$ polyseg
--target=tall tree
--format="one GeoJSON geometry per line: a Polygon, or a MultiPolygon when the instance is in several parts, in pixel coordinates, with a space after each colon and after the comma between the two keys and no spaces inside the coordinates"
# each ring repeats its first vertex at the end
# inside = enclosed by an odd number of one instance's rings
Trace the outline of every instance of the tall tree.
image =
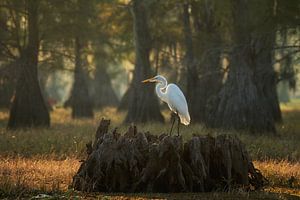
{"type": "Polygon", "coordinates": [[[14,93],[16,85],[18,74],[18,68],[17,61],[19,57],[21,51],[24,47],[24,41],[21,36],[24,34],[26,27],[21,28],[20,18],[24,16],[20,14],[20,12],[15,8],[19,8],[19,10],[24,11],[25,7],[24,5],[24,1],[9,1],[2,1],[3,7],[0,6],[0,58],[1,62],[0,69],[0,107],[10,108],[10,101],[14,93]]]}
{"type": "MultiPolygon", "coordinates": [[[[232,13],[233,31],[232,33],[233,47],[230,60],[230,69],[228,78],[218,97],[215,102],[215,106],[211,108],[209,126],[231,129],[242,129],[254,132],[275,132],[274,119],[265,99],[263,88],[257,84],[264,84],[255,81],[256,72],[255,68],[258,62],[255,48],[252,44],[256,42],[254,35],[253,28],[257,28],[260,22],[258,15],[257,10],[253,9],[254,5],[247,1],[232,0],[232,13]]],[[[266,14],[268,7],[265,6],[264,2],[259,1],[258,3],[262,10],[259,10],[260,14],[266,14]]]]}
{"type": "Polygon", "coordinates": [[[264,12],[270,16],[269,20],[267,20],[265,25],[260,29],[256,35],[256,37],[252,39],[255,43],[254,55],[256,56],[255,63],[253,63],[254,73],[256,75],[254,78],[255,83],[258,88],[262,93],[262,101],[265,101],[266,108],[273,118],[277,122],[281,122],[282,118],[277,92],[277,80],[278,78],[273,66],[274,54],[274,50],[276,34],[276,29],[275,18],[272,11],[274,6],[272,6],[273,1],[265,1],[269,3],[265,5],[266,9],[264,12]]]}
{"type": "Polygon", "coordinates": [[[185,62],[187,69],[187,97],[189,104],[189,109],[191,113],[191,117],[193,120],[196,115],[198,104],[199,97],[197,87],[198,89],[198,80],[199,82],[197,67],[197,63],[194,54],[193,39],[191,26],[189,9],[190,11],[190,4],[188,3],[184,3],[183,6],[183,28],[185,47],[186,47],[185,62]]]}
{"type": "Polygon", "coordinates": [[[74,80],[73,87],[71,93],[70,99],[69,99],[71,107],[72,107],[72,117],[75,118],[91,118],[94,116],[92,107],[93,103],[92,102],[89,94],[87,80],[86,81],[87,76],[86,72],[84,70],[84,63],[82,53],[83,46],[79,38],[77,36],[75,39],[75,45],[74,49],[75,53],[75,63],[74,80]]]}
{"type": "MultiPolygon", "coordinates": [[[[88,68],[87,56],[84,52],[88,42],[88,35],[91,34],[92,29],[90,20],[93,13],[92,1],[87,3],[83,0],[78,0],[74,2],[76,15],[74,19],[70,19],[69,23],[73,28],[72,37],[73,35],[75,61],[74,80],[70,96],[69,102],[71,106],[72,110],[72,118],[93,118],[93,104],[89,92],[87,78],[88,80],[87,66],[88,68]],[[87,29],[84,31],[81,29],[83,28],[87,29]]],[[[72,11],[69,10],[71,15],[72,11]]]]}
{"type": "Polygon", "coordinates": [[[187,94],[189,103],[191,118],[194,122],[206,122],[207,114],[207,109],[210,99],[216,96],[222,84],[222,76],[223,76],[220,65],[220,58],[222,46],[218,24],[215,15],[215,9],[212,1],[190,1],[192,2],[183,4],[183,33],[185,40],[186,55],[185,56],[185,63],[187,67],[187,94]],[[209,86],[209,91],[207,88],[209,86]]]}
{"type": "Polygon", "coordinates": [[[133,0],[132,5],[132,9],[134,25],[135,57],[135,66],[132,83],[130,87],[132,87],[132,97],[130,100],[128,113],[126,117],[125,122],[131,122],[164,121],[163,117],[159,109],[158,100],[154,93],[154,89],[153,85],[147,85],[141,84],[141,80],[148,78],[153,75],[150,65],[149,59],[149,55],[151,48],[151,41],[147,18],[147,9],[146,0],[133,0]]]}
{"type": "Polygon", "coordinates": [[[10,111],[10,115],[7,127],[10,128],[37,127],[39,126],[46,127],[50,126],[50,120],[49,113],[42,95],[38,80],[38,71],[37,69],[38,65],[39,43],[38,13],[39,7],[39,1],[33,0],[27,0],[26,3],[27,7],[28,19],[28,42],[27,46],[24,51],[21,52],[21,55],[18,61],[19,68],[21,71],[19,75],[16,87],[15,94],[10,111]]]}
{"type": "Polygon", "coordinates": [[[112,86],[111,79],[107,71],[107,69],[109,65],[106,61],[104,55],[100,51],[99,47],[96,47],[95,52],[95,57],[94,55],[95,64],[96,70],[95,68],[94,80],[92,81],[93,93],[92,95],[93,99],[94,107],[98,108],[103,108],[107,106],[118,106],[119,102],[118,98],[112,86]]]}

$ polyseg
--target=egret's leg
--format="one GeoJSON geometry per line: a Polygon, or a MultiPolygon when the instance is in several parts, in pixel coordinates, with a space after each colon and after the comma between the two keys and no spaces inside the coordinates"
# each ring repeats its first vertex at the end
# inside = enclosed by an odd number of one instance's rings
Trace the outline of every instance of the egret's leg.
{"type": "Polygon", "coordinates": [[[171,128],[169,134],[171,137],[173,127],[176,119],[176,117],[173,117],[173,120],[171,128]]]}
{"type": "Polygon", "coordinates": [[[178,123],[177,128],[177,133],[179,137],[179,131],[180,123],[180,119],[178,115],[177,116],[178,123]]]}

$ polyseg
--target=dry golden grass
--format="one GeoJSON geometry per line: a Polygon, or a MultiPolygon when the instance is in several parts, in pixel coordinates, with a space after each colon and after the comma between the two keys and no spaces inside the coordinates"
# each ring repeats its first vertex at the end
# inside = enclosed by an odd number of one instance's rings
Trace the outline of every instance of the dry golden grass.
{"type": "Polygon", "coordinates": [[[275,186],[284,186],[292,188],[296,188],[300,189],[300,162],[298,162],[292,163],[286,160],[279,161],[275,160],[267,160],[265,161],[254,161],[254,163],[255,167],[259,169],[266,176],[270,182],[270,185],[275,186]]]}
{"type": "Polygon", "coordinates": [[[58,160],[42,158],[37,157],[28,159],[29,158],[15,157],[1,157],[0,168],[0,188],[4,190],[8,193],[14,193],[14,190],[22,188],[25,190],[25,188],[33,190],[48,191],[66,191],[70,183],[72,178],[79,166],[79,160],[69,158],[64,160],[58,160]]]}
{"type": "MultiPolygon", "coordinates": [[[[45,192],[49,193],[53,192],[60,193],[68,197],[76,195],[73,191],[67,189],[71,181],[80,164],[79,160],[85,157],[85,144],[93,139],[96,129],[101,118],[108,118],[112,120],[112,127],[119,127],[119,132],[124,132],[128,125],[121,125],[126,113],[117,113],[115,108],[108,108],[95,113],[95,119],[77,120],[71,119],[71,110],[65,110],[60,108],[51,113],[52,126],[48,129],[36,129],[13,131],[7,131],[5,128],[8,118],[8,114],[7,110],[0,110],[0,198],[7,196],[14,198],[30,193],[34,195],[45,192]]],[[[77,194],[79,198],[94,198],[96,195],[98,199],[143,199],[147,198],[168,199],[239,199],[253,196],[254,199],[287,199],[291,197],[283,194],[294,195],[300,197],[300,105],[294,103],[290,105],[282,105],[284,116],[284,124],[278,126],[278,136],[274,137],[262,135],[253,135],[235,132],[230,132],[208,129],[199,124],[194,124],[190,126],[181,128],[184,139],[188,139],[193,133],[207,135],[205,134],[215,135],[225,133],[236,134],[245,144],[247,149],[252,157],[255,161],[255,165],[270,180],[270,187],[266,188],[264,193],[253,193],[249,194],[244,192],[231,194],[216,193],[206,194],[177,194],[173,196],[169,194],[164,195],[158,194],[131,194],[127,195],[117,194],[77,194]]],[[[147,123],[138,125],[139,131],[149,131],[155,134],[167,133],[169,129],[170,124],[147,123]]],[[[170,111],[163,111],[164,116],[168,118],[170,111]]]]}
{"type": "MultiPolygon", "coordinates": [[[[73,175],[76,173],[80,164],[79,160],[74,158],[69,158],[62,160],[56,160],[53,158],[43,158],[39,157],[29,158],[15,157],[5,158],[1,157],[2,162],[0,162],[0,198],[1,196],[1,190],[5,191],[7,196],[8,195],[14,196],[15,192],[24,193],[29,193],[32,191],[38,191],[35,195],[38,193],[51,193],[55,192],[67,195],[80,195],[69,190],[68,187],[71,184],[73,175]]],[[[290,163],[286,161],[256,161],[255,166],[262,171],[267,178],[271,181],[271,187],[267,187],[264,192],[251,194],[251,196],[258,195],[262,198],[273,196],[269,193],[276,193],[282,196],[288,194],[300,197],[300,186],[299,182],[300,178],[300,163],[290,163]],[[288,181],[292,175],[297,180],[288,188],[288,181]]],[[[176,194],[177,199],[180,197],[185,198],[189,197],[189,199],[207,198],[208,199],[213,198],[217,199],[221,197],[228,196],[226,199],[245,197],[249,197],[249,193],[241,191],[236,191],[229,193],[215,193],[200,195],[202,194],[176,194]]],[[[161,199],[170,198],[173,196],[152,194],[147,195],[135,194],[123,195],[125,194],[85,194],[84,198],[91,198],[96,196],[102,198],[106,197],[109,199],[134,199],[157,198],[161,199]]]]}

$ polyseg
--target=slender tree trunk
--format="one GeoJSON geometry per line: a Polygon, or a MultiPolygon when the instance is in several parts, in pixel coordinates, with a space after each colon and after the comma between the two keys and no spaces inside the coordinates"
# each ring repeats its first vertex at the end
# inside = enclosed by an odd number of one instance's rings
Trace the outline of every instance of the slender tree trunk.
{"type": "Polygon", "coordinates": [[[15,80],[13,78],[5,77],[0,77],[0,108],[9,108],[11,98],[12,98],[14,90],[15,84],[15,80]]]}
{"type": "Polygon", "coordinates": [[[141,81],[154,75],[153,74],[150,67],[149,54],[151,47],[151,40],[148,27],[147,20],[147,10],[145,6],[145,0],[133,0],[133,12],[135,40],[136,57],[134,73],[132,82],[130,87],[132,87],[132,97],[130,98],[129,107],[128,113],[126,117],[125,122],[139,122],[158,121],[163,122],[164,120],[159,108],[158,100],[154,93],[154,85],[150,84],[142,84],[141,81]]]}
{"type": "Polygon", "coordinates": [[[190,20],[190,16],[189,12],[190,6],[188,3],[184,3],[186,4],[183,4],[183,23],[184,39],[186,50],[185,59],[185,63],[187,70],[187,100],[189,105],[189,109],[191,114],[191,119],[194,120],[194,117],[197,115],[198,111],[197,106],[198,108],[198,93],[199,91],[195,89],[197,88],[199,79],[198,78],[197,66],[194,55],[194,51],[191,26],[190,20]]]}
{"type": "Polygon", "coordinates": [[[38,1],[34,0],[27,0],[28,12],[28,45],[26,49],[21,53],[21,57],[19,61],[21,71],[18,79],[16,87],[15,94],[10,111],[10,115],[7,127],[12,129],[16,128],[31,127],[50,127],[50,120],[49,113],[42,95],[38,79],[38,69],[37,71],[38,64],[39,42],[38,19],[38,1]]]}
{"type": "Polygon", "coordinates": [[[9,108],[11,99],[13,96],[16,85],[17,70],[14,68],[16,68],[14,64],[16,62],[13,62],[13,64],[3,67],[0,71],[0,108],[9,108]]]}
{"type": "MultiPolygon", "coordinates": [[[[289,86],[291,82],[295,76],[292,64],[291,56],[288,56],[288,57],[280,62],[280,72],[279,77],[280,75],[280,82],[278,79],[278,97],[280,102],[286,103],[290,101],[289,89],[290,90],[291,89],[289,86]]],[[[281,45],[283,46],[287,46],[288,45],[287,40],[288,35],[287,34],[288,30],[287,27],[281,27],[282,30],[280,32],[281,45]]],[[[288,54],[289,51],[285,49],[281,49],[280,51],[281,57],[283,57],[288,54]]]]}
{"type": "MultiPolygon", "coordinates": [[[[193,87],[191,93],[193,93],[193,103],[194,101],[193,109],[190,110],[191,114],[191,117],[194,122],[207,122],[207,108],[211,98],[214,98],[218,93],[222,85],[222,80],[223,74],[221,70],[220,64],[221,44],[222,46],[221,38],[217,29],[216,24],[214,17],[213,9],[210,9],[212,3],[208,1],[198,2],[193,1],[191,4],[191,17],[193,17],[193,24],[195,28],[195,33],[198,37],[195,38],[194,43],[197,48],[194,49],[195,55],[199,63],[198,69],[192,73],[197,73],[197,85],[193,87]]],[[[188,10],[189,9],[185,8],[185,15],[188,15],[188,10]]]]}
{"type": "Polygon", "coordinates": [[[74,81],[70,99],[68,100],[72,108],[72,117],[75,118],[93,118],[94,114],[93,113],[92,103],[93,104],[89,95],[88,87],[86,77],[87,79],[87,75],[83,68],[83,64],[81,52],[82,50],[82,45],[80,40],[77,36],[75,39],[75,64],[74,81]]]}

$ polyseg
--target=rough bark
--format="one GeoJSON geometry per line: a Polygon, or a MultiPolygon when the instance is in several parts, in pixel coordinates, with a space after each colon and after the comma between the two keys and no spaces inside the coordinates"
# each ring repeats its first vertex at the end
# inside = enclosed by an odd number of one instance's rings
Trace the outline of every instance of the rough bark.
{"type": "Polygon", "coordinates": [[[147,11],[145,3],[145,0],[133,0],[132,10],[134,22],[134,32],[135,48],[136,56],[134,73],[132,82],[130,86],[132,90],[132,97],[129,98],[130,102],[129,101],[128,113],[126,117],[125,122],[139,122],[156,121],[163,122],[164,120],[159,108],[158,100],[154,93],[154,89],[153,84],[142,84],[141,81],[152,76],[153,76],[150,65],[149,56],[150,51],[151,47],[151,40],[148,27],[147,20],[147,11]]]}
{"type": "Polygon", "coordinates": [[[251,70],[247,64],[243,55],[241,55],[241,50],[238,50],[235,57],[232,57],[228,78],[224,86],[217,97],[213,101],[212,105],[209,109],[210,113],[207,124],[212,127],[227,129],[247,130],[253,132],[275,132],[274,122],[270,113],[265,108],[265,102],[262,100],[261,93],[254,83],[251,70]]]}
{"type": "MultiPolygon", "coordinates": [[[[261,71],[256,69],[255,67],[259,66],[260,58],[266,56],[256,54],[254,45],[256,41],[254,35],[251,31],[251,26],[247,26],[254,14],[249,8],[250,4],[246,1],[234,1],[233,20],[233,48],[231,55],[228,78],[224,86],[217,97],[213,100],[214,102],[209,109],[209,120],[207,124],[210,126],[228,129],[242,129],[247,131],[265,133],[276,133],[273,116],[265,96],[265,83],[270,84],[268,80],[257,79],[257,77],[266,75],[261,71]]],[[[269,75],[264,78],[269,78],[269,75]]]]}
{"type": "Polygon", "coordinates": [[[19,75],[16,87],[15,93],[10,111],[10,115],[7,127],[12,129],[16,128],[33,127],[50,127],[50,120],[49,113],[42,95],[38,79],[38,69],[37,71],[38,64],[39,42],[38,17],[38,2],[34,0],[28,0],[27,4],[28,6],[28,44],[25,50],[21,53],[21,57],[18,62],[21,71],[19,75]]]}
{"type": "Polygon", "coordinates": [[[76,37],[75,42],[75,62],[74,81],[70,98],[69,97],[68,103],[72,108],[72,117],[75,118],[93,118],[94,114],[93,113],[92,103],[91,98],[90,98],[86,79],[87,75],[83,67],[83,62],[81,53],[82,49],[82,45],[80,39],[76,37]]]}
{"type": "Polygon", "coordinates": [[[96,134],[94,144],[90,143],[87,146],[88,157],[81,165],[77,173],[73,178],[72,187],[77,190],[91,192],[202,192],[206,192],[214,190],[228,190],[236,187],[260,189],[267,181],[258,170],[254,168],[252,161],[244,146],[237,137],[226,135],[222,135],[215,137],[194,135],[190,140],[183,142],[182,137],[172,137],[165,134],[158,136],[152,135],[148,132],[144,133],[139,132],[135,126],[131,126],[125,134],[121,135],[115,129],[111,132],[108,131],[110,120],[102,120],[96,134]]]}
{"type": "MultiPolygon", "coordinates": [[[[264,100],[268,110],[271,114],[275,122],[282,122],[282,118],[277,92],[277,83],[278,77],[273,67],[274,49],[276,37],[276,27],[274,19],[274,15],[263,27],[259,32],[256,37],[254,37],[255,46],[255,50],[257,58],[256,57],[254,68],[254,73],[256,74],[255,78],[255,82],[258,88],[262,91],[264,100]]],[[[271,1],[267,5],[266,13],[272,16],[273,10],[273,3],[275,3],[271,1]]]]}
{"type": "Polygon", "coordinates": [[[256,85],[262,92],[263,99],[265,102],[266,108],[273,118],[275,122],[282,122],[282,118],[277,92],[277,81],[278,77],[273,67],[273,45],[275,38],[268,34],[269,35],[262,36],[258,39],[257,43],[262,46],[259,47],[260,52],[257,56],[257,59],[254,71],[255,75],[256,73],[255,80],[256,85]]]}

